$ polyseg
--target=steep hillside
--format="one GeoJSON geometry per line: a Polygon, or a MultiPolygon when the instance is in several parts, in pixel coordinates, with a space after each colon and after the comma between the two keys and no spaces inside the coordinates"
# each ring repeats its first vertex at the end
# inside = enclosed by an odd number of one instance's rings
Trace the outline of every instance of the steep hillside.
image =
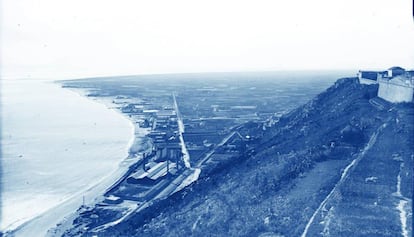
{"type": "MultiPolygon", "coordinates": [[[[367,86],[358,84],[356,77],[338,80],[331,88],[303,106],[282,117],[279,121],[263,124],[249,123],[239,129],[241,134],[252,137],[244,156],[208,171],[193,185],[167,199],[155,204],[145,212],[100,233],[99,236],[221,236],[395,236],[406,233],[411,236],[412,179],[413,161],[414,108],[412,104],[391,105],[375,97],[377,89],[376,85],[367,86]]],[[[86,233],[91,236],[97,233],[86,233]]]]}

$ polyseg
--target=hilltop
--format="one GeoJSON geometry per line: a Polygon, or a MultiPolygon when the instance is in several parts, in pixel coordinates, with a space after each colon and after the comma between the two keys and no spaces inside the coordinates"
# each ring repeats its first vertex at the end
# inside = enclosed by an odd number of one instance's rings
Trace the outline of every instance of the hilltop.
{"type": "MultiPolygon", "coordinates": [[[[410,237],[412,218],[412,188],[414,116],[414,107],[412,103],[392,104],[376,97],[378,85],[361,85],[356,78],[345,78],[339,80],[332,86],[304,105],[279,118],[275,118],[264,123],[258,122],[250,122],[238,127],[237,131],[243,136],[252,137],[242,155],[212,167],[202,167],[201,178],[190,186],[174,194],[167,199],[159,200],[144,212],[139,213],[125,221],[98,233],[99,236],[204,236],[207,232],[212,236],[386,236],[406,235],[410,237]]],[[[67,235],[82,234],[72,229],[67,235]]],[[[82,233],[89,236],[97,233],[82,233]]]]}

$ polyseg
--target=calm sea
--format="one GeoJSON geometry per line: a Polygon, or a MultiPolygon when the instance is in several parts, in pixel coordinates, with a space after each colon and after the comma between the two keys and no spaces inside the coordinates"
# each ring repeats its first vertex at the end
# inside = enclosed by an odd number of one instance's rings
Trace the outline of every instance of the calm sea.
{"type": "Polygon", "coordinates": [[[133,130],[131,122],[115,111],[108,109],[103,105],[81,96],[69,90],[63,89],[57,83],[35,80],[3,80],[1,86],[1,117],[2,121],[1,142],[2,151],[1,158],[1,230],[12,229],[57,205],[77,195],[81,195],[87,189],[91,187],[118,168],[120,162],[127,157],[128,144],[133,135],[133,130]]]}

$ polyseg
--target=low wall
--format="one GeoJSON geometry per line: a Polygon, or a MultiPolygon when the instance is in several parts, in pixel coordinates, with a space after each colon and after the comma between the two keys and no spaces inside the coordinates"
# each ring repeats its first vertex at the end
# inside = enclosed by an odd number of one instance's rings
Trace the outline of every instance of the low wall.
{"type": "Polygon", "coordinates": [[[380,81],[379,84],[378,97],[382,98],[388,101],[393,103],[404,102],[412,102],[413,100],[413,89],[412,87],[399,85],[388,82],[380,81]]]}
{"type": "Polygon", "coordinates": [[[374,80],[362,78],[359,78],[360,85],[361,84],[366,84],[368,85],[373,84],[377,84],[378,82],[374,80]]]}

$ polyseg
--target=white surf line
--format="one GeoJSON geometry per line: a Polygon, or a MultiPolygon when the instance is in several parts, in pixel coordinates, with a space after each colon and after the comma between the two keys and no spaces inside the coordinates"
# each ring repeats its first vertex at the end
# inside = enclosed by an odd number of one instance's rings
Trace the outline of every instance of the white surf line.
{"type": "Polygon", "coordinates": [[[369,142],[367,144],[364,148],[362,152],[346,167],[342,173],[341,178],[330,192],[315,211],[309,220],[301,236],[302,237],[306,237],[310,227],[314,220],[316,216],[320,211],[323,207],[324,208],[329,199],[331,198],[338,188],[348,176],[351,169],[352,168],[358,164],[359,162],[364,156],[369,149],[375,144],[377,136],[380,131],[387,126],[385,122],[384,124],[379,127],[370,138],[369,142]]]}
{"type": "Polygon", "coordinates": [[[400,219],[401,225],[401,233],[403,237],[409,237],[409,235],[407,227],[407,218],[408,214],[405,209],[405,206],[409,203],[407,198],[402,195],[401,190],[401,172],[404,165],[404,163],[401,163],[400,166],[400,171],[397,177],[397,191],[394,195],[401,199],[396,207],[396,208],[399,212],[400,219]]]}
{"type": "Polygon", "coordinates": [[[191,168],[190,160],[190,156],[185,144],[184,139],[182,134],[183,134],[185,129],[180,112],[178,106],[175,93],[173,93],[172,96],[173,96],[175,111],[176,111],[178,127],[179,127],[179,136],[181,148],[183,154],[183,158],[185,165],[187,168],[191,168]]]}

